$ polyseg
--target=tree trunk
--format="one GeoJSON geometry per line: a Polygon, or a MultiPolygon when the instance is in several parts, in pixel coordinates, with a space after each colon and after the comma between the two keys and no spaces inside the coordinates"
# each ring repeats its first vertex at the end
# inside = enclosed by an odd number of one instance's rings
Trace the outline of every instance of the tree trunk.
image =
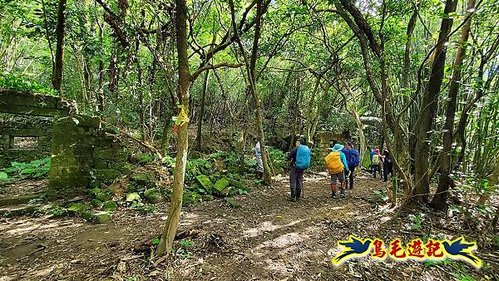
{"type": "Polygon", "coordinates": [[[198,123],[197,128],[196,149],[197,151],[201,151],[202,145],[202,126],[205,108],[205,100],[207,89],[209,78],[209,71],[206,71],[204,79],[202,95],[200,109],[198,123]]]}
{"type": "MultiPolygon", "coordinates": [[[[181,124],[178,131],[176,163],[174,174],[173,190],[171,198],[171,202],[166,223],[163,230],[160,242],[157,249],[157,254],[160,255],[171,252],[175,235],[177,230],[181,212],[185,172],[187,160],[188,142],[188,122],[181,124]]],[[[187,14],[186,0],[176,0],[176,32],[177,42],[178,64],[178,96],[184,110],[187,115],[189,110],[189,96],[190,78],[188,62],[187,45],[187,30],[186,26],[187,14]]]]}
{"type": "MultiPolygon", "coordinates": [[[[104,81],[104,62],[102,56],[103,55],[99,55],[99,62],[98,83],[98,91],[96,91],[97,105],[97,111],[101,114],[104,110],[104,91],[103,87],[104,81]]],[[[101,23],[97,20],[96,19],[99,31],[98,33],[99,35],[99,42],[101,49],[104,49],[103,36],[103,30],[104,26],[100,24],[101,23]]]]}
{"type": "Polygon", "coordinates": [[[313,131],[312,133],[313,127],[314,119],[316,108],[316,101],[315,103],[318,87],[319,89],[320,79],[321,78],[317,77],[316,82],[310,97],[309,103],[307,108],[306,119],[306,139],[307,143],[311,143],[312,141],[313,135],[313,131]]]}
{"type": "Polygon", "coordinates": [[[296,79],[296,85],[295,92],[296,94],[291,106],[292,112],[292,124],[290,140],[288,150],[294,149],[296,140],[295,138],[297,134],[298,128],[299,103],[301,87],[301,79],[297,78],[296,79]]]}
{"type": "Polygon", "coordinates": [[[415,7],[412,15],[410,19],[408,24],[406,33],[407,39],[405,49],[404,58],[403,71],[402,69],[401,87],[403,88],[407,88],[409,84],[410,79],[409,78],[409,73],[411,64],[410,55],[411,46],[412,40],[412,35],[415,28],[417,18],[418,14],[417,7],[415,7]]]}
{"type": "Polygon", "coordinates": [[[250,65],[250,81],[252,93],[255,101],[255,114],[258,136],[261,146],[262,160],[264,168],[264,181],[266,185],[271,185],[271,171],[269,163],[270,161],[269,156],[265,147],[265,138],[263,126],[263,106],[261,98],[259,93],[256,87],[256,74],[255,70],[256,66],[256,62],[258,54],[258,48],[259,40],[261,32],[261,22],[264,11],[263,0],[258,0],[257,5],[257,12],[255,22],[255,31],[252,51],[250,65]]]}
{"type": "Polygon", "coordinates": [[[374,35],[369,24],[355,5],[347,0],[335,0],[335,5],[339,14],[345,21],[352,30],[359,40],[367,81],[370,88],[374,95],[376,102],[382,106],[384,112],[383,117],[384,125],[391,129],[395,140],[394,150],[389,148],[393,153],[393,163],[394,167],[404,182],[404,187],[409,190],[410,184],[410,180],[406,173],[408,165],[408,160],[406,141],[407,137],[405,131],[397,120],[393,103],[389,90],[388,79],[382,49],[374,35]],[[380,89],[378,84],[369,53],[369,48],[374,53],[380,64],[381,68],[381,77],[382,88],[380,89]]]}
{"type": "Polygon", "coordinates": [[[53,71],[52,82],[54,89],[61,93],[63,62],[64,41],[65,35],[65,18],[66,0],[59,0],[58,9],[58,16],[56,30],[56,37],[57,41],[55,57],[55,62],[53,71]]]}
{"type": "Polygon", "coordinates": [[[429,144],[431,137],[430,131],[433,127],[438,107],[438,99],[444,73],[446,54],[446,42],[448,42],[448,36],[452,28],[453,20],[448,14],[455,12],[457,4],[457,0],[447,0],[444,11],[445,16],[442,20],[438,41],[434,52],[434,59],[430,76],[427,88],[423,96],[418,120],[416,128],[416,143],[415,176],[415,186],[414,195],[416,200],[426,203],[428,199],[430,182],[429,171],[430,146],[429,144]]]}
{"type": "Polygon", "coordinates": [[[437,209],[445,209],[446,207],[447,196],[450,182],[451,162],[454,125],[457,97],[461,81],[461,69],[465,56],[466,46],[469,35],[471,24],[471,16],[475,8],[475,0],[468,0],[466,22],[462,28],[459,42],[459,46],[456,55],[453,67],[453,73],[449,88],[447,109],[446,110],[446,120],[443,129],[443,146],[440,164],[440,173],[437,191],[436,192],[431,203],[432,206],[437,209]]]}

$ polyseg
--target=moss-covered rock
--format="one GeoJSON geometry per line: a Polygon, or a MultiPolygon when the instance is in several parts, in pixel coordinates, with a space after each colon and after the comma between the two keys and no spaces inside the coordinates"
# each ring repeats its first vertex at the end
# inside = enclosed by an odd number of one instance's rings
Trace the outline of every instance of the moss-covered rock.
{"type": "Polygon", "coordinates": [[[155,176],[153,172],[139,172],[141,173],[136,173],[131,176],[130,179],[130,183],[131,183],[137,186],[149,187],[154,187],[155,185],[155,176]]]}
{"type": "Polygon", "coordinates": [[[99,208],[103,206],[103,202],[100,200],[95,198],[93,199],[92,199],[91,203],[94,208],[99,208]]]}
{"type": "Polygon", "coordinates": [[[111,215],[109,212],[103,211],[101,212],[97,212],[93,213],[93,222],[97,223],[98,224],[103,224],[108,223],[111,219],[111,215]]]}
{"type": "Polygon", "coordinates": [[[111,191],[107,189],[94,188],[90,190],[91,195],[96,199],[102,202],[110,200],[112,196],[111,195],[111,191]]]}
{"type": "Polygon", "coordinates": [[[157,203],[162,201],[163,199],[162,195],[161,194],[157,189],[153,188],[152,189],[148,189],[144,192],[144,196],[148,202],[153,203],[157,203]]]}
{"type": "Polygon", "coordinates": [[[133,193],[128,193],[126,196],[126,200],[127,202],[140,201],[141,199],[140,195],[136,192],[131,192],[133,193]]]}
{"type": "Polygon", "coordinates": [[[122,171],[114,169],[92,169],[92,175],[96,184],[98,185],[98,184],[102,183],[107,185],[112,183],[116,178],[120,177],[123,173],[122,171]]]}
{"type": "Polygon", "coordinates": [[[81,212],[80,215],[82,218],[88,221],[93,221],[94,217],[94,214],[92,210],[85,210],[81,212]]]}
{"type": "Polygon", "coordinates": [[[91,209],[91,204],[89,203],[72,203],[70,204],[69,204],[67,209],[68,211],[69,212],[77,215],[81,215],[83,212],[91,209]]]}
{"type": "Polygon", "coordinates": [[[104,203],[102,209],[105,211],[114,211],[118,208],[117,204],[113,201],[108,201],[104,203]]]}

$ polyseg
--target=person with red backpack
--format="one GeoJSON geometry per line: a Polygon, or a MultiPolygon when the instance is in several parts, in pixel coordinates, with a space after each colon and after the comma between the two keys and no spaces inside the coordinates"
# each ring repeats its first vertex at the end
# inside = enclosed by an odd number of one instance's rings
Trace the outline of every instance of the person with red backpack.
{"type": "Polygon", "coordinates": [[[342,151],[345,155],[346,161],[348,166],[348,170],[350,171],[349,175],[346,181],[346,189],[352,189],[354,184],[354,175],[355,169],[360,163],[360,158],[359,151],[355,149],[353,143],[351,142],[347,142],[344,149],[342,151]]]}
{"type": "Polygon", "coordinates": [[[327,169],[331,177],[330,185],[331,191],[331,198],[334,198],[336,195],[336,185],[337,179],[340,183],[340,195],[345,198],[345,184],[344,186],[345,178],[345,173],[349,172],[348,166],[345,155],[341,150],[345,147],[337,142],[331,150],[333,150],[326,156],[325,160],[327,169]]]}
{"type": "Polygon", "coordinates": [[[288,160],[291,160],[290,167],[290,189],[291,193],[290,197],[288,201],[296,202],[301,196],[303,185],[303,175],[304,171],[310,167],[311,157],[311,152],[306,143],[305,139],[301,136],[296,142],[296,147],[292,149],[288,156],[288,160]]]}

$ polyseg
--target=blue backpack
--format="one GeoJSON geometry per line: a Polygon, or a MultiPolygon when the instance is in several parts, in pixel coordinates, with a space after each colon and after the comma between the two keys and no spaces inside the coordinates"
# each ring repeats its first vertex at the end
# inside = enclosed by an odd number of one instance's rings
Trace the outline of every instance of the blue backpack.
{"type": "Polygon", "coordinates": [[[350,149],[350,153],[349,151],[350,156],[348,161],[348,165],[351,167],[355,167],[359,166],[360,162],[360,157],[359,152],[355,149],[350,149]]]}
{"type": "Polygon", "coordinates": [[[301,170],[304,170],[310,167],[311,158],[311,154],[310,150],[307,146],[303,145],[299,145],[297,151],[296,157],[296,161],[295,163],[297,168],[301,170]]]}

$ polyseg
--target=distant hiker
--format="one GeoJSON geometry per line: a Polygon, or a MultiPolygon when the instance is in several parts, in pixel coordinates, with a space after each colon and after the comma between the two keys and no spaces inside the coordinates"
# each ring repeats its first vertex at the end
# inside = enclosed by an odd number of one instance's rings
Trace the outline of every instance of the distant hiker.
{"type": "Polygon", "coordinates": [[[371,152],[371,150],[369,146],[367,146],[366,150],[363,154],[362,161],[362,170],[363,170],[370,173],[371,171],[371,163],[372,159],[370,154],[371,152]]]}
{"type": "Polygon", "coordinates": [[[327,169],[331,177],[330,185],[331,191],[331,198],[334,198],[336,195],[336,181],[340,181],[340,193],[343,198],[345,195],[345,184],[344,186],[345,178],[345,171],[349,172],[348,166],[345,155],[341,150],[345,147],[337,142],[332,149],[332,151],[326,156],[325,160],[327,169]]]}
{"type": "Polygon", "coordinates": [[[263,177],[263,172],[264,172],[262,156],[260,142],[258,141],[253,149],[254,153],[255,151],[256,162],[257,160],[256,175],[257,179],[262,179],[263,177]]]}
{"type": "Polygon", "coordinates": [[[387,182],[387,178],[389,173],[392,177],[393,175],[393,167],[392,158],[391,154],[387,148],[386,144],[384,144],[383,149],[383,181],[386,182],[387,182]]]}
{"type": "MultiPolygon", "coordinates": [[[[374,148],[370,150],[370,160],[372,163],[373,156],[376,154],[375,149],[376,148],[374,148]]],[[[369,150],[369,147],[368,148],[369,150]]]]}
{"type": "Polygon", "coordinates": [[[379,155],[379,150],[374,149],[376,150],[374,150],[375,153],[372,158],[371,171],[375,179],[376,177],[376,172],[379,172],[381,179],[381,170],[382,158],[380,154],[379,155]]]}
{"type": "Polygon", "coordinates": [[[289,201],[296,202],[301,196],[303,185],[303,174],[306,169],[310,167],[311,155],[310,149],[306,146],[306,142],[304,138],[300,137],[296,142],[295,147],[291,151],[288,156],[288,160],[291,160],[290,167],[290,189],[291,193],[289,201]]]}
{"type": "Polygon", "coordinates": [[[345,155],[347,164],[348,166],[348,170],[350,171],[349,176],[346,181],[346,188],[348,189],[352,189],[354,184],[354,176],[355,168],[359,166],[360,162],[360,156],[358,150],[355,149],[353,143],[351,142],[347,142],[344,149],[342,151],[345,155]]]}

